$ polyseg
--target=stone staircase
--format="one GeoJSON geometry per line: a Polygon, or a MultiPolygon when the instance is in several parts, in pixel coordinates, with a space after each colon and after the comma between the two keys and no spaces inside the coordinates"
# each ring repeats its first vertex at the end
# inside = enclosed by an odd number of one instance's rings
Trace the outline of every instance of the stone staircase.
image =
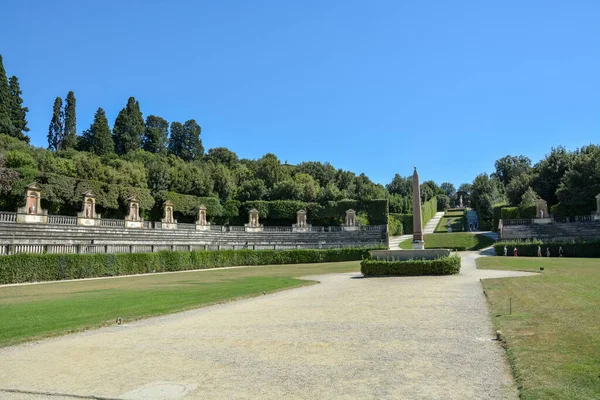
{"type": "Polygon", "coordinates": [[[208,250],[239,249],[245,248],[254,249],[335,248],[350,247],[383,246],[387,245],[387,232],[384,225],[380,228],[368,227],[354,231],[310,232],[301,233],[269,231],[257,232],[234,231],[228,232],[217,230],[198,231],[194,230],[128,229],[121,227],[93,227],[29,224],[0,223],[0,255],[19,252],[85,253],[142,252],[165,250],[195,250],[204,249],[208,250]]]}
{"type": "Polygon", "coordinates": [[[472,223],[473,226],[478,226],[479,222],[477,212],[474,210],[467,210],[466,217],[467,223],[466,221],[467,227],[466,225],[467,232],[472,223]]]}
{"type": "Polygon", "coordinates": [[[592,221],[588,222],[555,222],[548,224],[533,224],[511,225],[503,225],[502,229],[500,233],[500,238],[504,240],[511,239],[532,239],[537,238],[541,239],[548,238],[563,238],[567,239],[578,238],[600,238],[600,221],[592,221]]]}

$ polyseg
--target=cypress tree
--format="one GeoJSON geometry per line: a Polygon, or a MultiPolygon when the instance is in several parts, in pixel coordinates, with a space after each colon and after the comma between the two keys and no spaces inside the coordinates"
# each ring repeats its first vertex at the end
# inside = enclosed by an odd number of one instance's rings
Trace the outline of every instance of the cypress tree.
{"type": "Polygon", "coordinates": [[[51,150],[61,150],[62,148],[64,136],[64,116],[62,108],[62,100],[60,97],[56,97],[53,108],[53,112],[50,124],[47,139],[48,137],[48,148],[51,150]]]}
{"type": "Polygon", "coordinates": [[[140,148],[145,129],[144,119],[140,110],[139,103],[134,97],[130,97],[125,108],[120,111],[115,121],[113,132],[116,153],[122,155],[134,150],[140,148]]]}
{"type": "Polygon", "coordinates": [[[108,123],[105,112],[102,108],[98,108],[94,116],[94,120],[89,129],[83,133],[82,142],[82,148],[100,156],[114,153],[115,146],[108,123]]]}
{"type": "Polygon", "coordinates": [[[76,100],[73,91],[69,91],[66,98],[64,110],[64,136],[62,148],[65,149],[74,148],[77,140],[76,135],[76,100]]]}
{"type": "Polygon", "coordinates": [[[27,124],[26,113],[29,111],[27,107],[22,106],[23,101],[21,97],[22,93],[17,76],[12,76],[9,80],[9,89],[11,100],[11,119],[14,130],[14,135],[17,139],[29,142],[29,137],[24,133],[29,131],[27,124]]]}
{"type": "Polygon", "coordinates": [[[168,137],[169,123],[164,119],[155,115],[151,115],[146,118],[145,131],[143,139],[143,149],[152,153],[162,153],[166,152],[168,141],[168,137]]]}
{"type": "Polygon", "coordinates": [[[187,158],[190,160],[200,159],[204,155],[204,150],[200,136],[201,132],[201,128],[194,119],[185,122],[184,126],[185,136],[186,142],[185,142],[187,154],[187,158]]]}
{"type": "Polygon", "coordinates": [[[14,136],[14,130],[11,118],[11,99],[9,86],[5,70],[3,64],[2,60],[2,56],[0,54],[0,133],[8,134],[9,135],[14,136]]]}
{"type": "Polygon", "coordinates": [[[184,149],[185,133],[183,125],[179,121],[171,123],[169,143],[169,152],[174,155],[178,157],[183,158],[184,149]]]}

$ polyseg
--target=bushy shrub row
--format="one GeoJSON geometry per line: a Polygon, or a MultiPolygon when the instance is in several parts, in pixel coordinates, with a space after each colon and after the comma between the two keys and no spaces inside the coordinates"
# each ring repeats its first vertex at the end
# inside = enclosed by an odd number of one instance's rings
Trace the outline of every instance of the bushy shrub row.
{"type": "Polygon", "coordinates": [[[524,241],[514,241],[500,242],[494,245],[495,254],[503,257],[505,245],[507,249],[508,256],[513,256],[513,251],[516,246],[519,256],[532,257],[537,257],[538,246],[542,247],[542,254],[545,258],[547,249],[550,248],[550,253],[551,257],[559,257],[559,248],[562,247],[564,257],[595,258],[600,257],[600,241],[596,240],[592,241],[588,241],[552,242],[546,242],[539,240],[528,240],[524,241]]]}
{"type": "Polygon", "coordinates": [[[433,275],[446,275],[455,274],[459,272],[461,264],[460,256],[441,257],[433,260],[423,260],[417,259],[402,261],[392,261],[365,259],[361,262],[361,272],[366,276],[410,276],[433,275]]]}
{"type": "Polygon", "coordinates": [[[232,250],[179,252],[163,251],[155,253],[119,254],[21,254],[0,257],[0,284],[86,278],[137,274],[153,272],[180,271],[185,270],[237,266],[331,262],[361,260],[369,255],[369,248],[345,248],[337,249],[260,250],[232,250]]]}

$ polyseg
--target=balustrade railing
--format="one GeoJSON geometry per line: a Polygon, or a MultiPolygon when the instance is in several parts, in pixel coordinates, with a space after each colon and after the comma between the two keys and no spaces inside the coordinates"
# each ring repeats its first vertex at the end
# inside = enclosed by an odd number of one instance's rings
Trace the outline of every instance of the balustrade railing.
{"type": "Polygon", "coordinates": [[[50,215],[48,218],[48,224],[63,225],[77,225],[77,217],[69,216],[54,215],[50,215]]]}
{"type": "Polygon", "coordinates": [[[532,220],[530,219],[502,219],[502,223],[504,226],[511,225],[530,225],[532,224],[532,220]]]}
{"type": "Polygon", "coordinates": [[[123,227],[125,226],[125,222],[124,220],[110,219],[101,219],[101,226],[104,227],[123,227]]]}
{"type": "Polygon", "coordinates": [[[561,217],[554,217],[554,222],[562,223],[577,222],[593,222],[594,218],[590,215],[584,215],[582,216],[561,217]]]}
{"type": "Polygon", "coordinates": [[[263,229],[263,231],[268,232],[292,232],[292,227],[274,226],[265,226],[263,229]]]}
{"type": "Polygon", "coordinates": [[[2,211],[1,213],[0,211],[0,222],[7,223],[15,223],[16,221],[16,219],[17,213],[13,212],[6,212],[2,211]]]}
{"type": "Polygon", "coordinates": [[[210,225],[210,230],[213,231],[225,231],[224,226],[220,225],[210,225]]]}
{"type": "Polygon", "coordinates": [[[243,226],[228,226],[228,231],[231,232],[245,232],[245,227],[243,226]]]}

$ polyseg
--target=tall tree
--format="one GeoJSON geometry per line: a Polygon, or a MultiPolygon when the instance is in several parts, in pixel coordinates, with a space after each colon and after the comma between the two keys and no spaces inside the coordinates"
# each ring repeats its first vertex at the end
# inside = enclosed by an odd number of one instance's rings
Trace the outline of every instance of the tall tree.
{"type": "Polygon", "coordinates": [[[64,109],[64,131],[63,138],[62,149],[74,148],[77,140],[76,135],[76,101],[73,90],[68,92],[66,99],[64,109]]]}
{"type": "Polygon", "coordinates": [[[504,186],[508,185],[512,179],[521,174],[527,172],[531,169],[531,160],[527,157],[521,155],[517,156],[512,156],[508,155],[500,159],[496,160],[495,165],[496,172],[492,174],[501,181],[504,186]]]}
{"type": "Polygon", "coordinates": [[[200,159],[204,153],[204,149],[200,138],[201,128],[196,122],[195,120],[188,120],[183,125],[178,122],[173,122],[171,125],[171,135],[169,141],[169,151],[173,154],[187,161],[200,159]]]}
{"type": "Polygon", "coordinates": [[[51,121],[49,126],[48,137],[48,148],[51,150],[61,150],[62,148],[64,136],[64,116],[62,106],[62,100],[60,97],[56,97],[53,108],[53,112],[51,121]]]}
{"type": "Polygon", "coordinates": [[[98,108],[94,116],[94,120],[89,129],[83,133],[82,144],[82,148],[85,150],[90,151],[100,156],[114,153],[115,147],[113,139],[108,123],[105,112],[102,108],[98,108]]]}
{"type": "Polygon", "coordinates": [[[29,137],[24,133],[29,131],[27,124],[26,114],[29,111],[27,107],[22,106],[23,101],[21,97],[22,93],[17,76],[12,76],[9,80],[9,89],[11,101],[11,119],[14,131],[14,135],[17,139],[29,142],[29,137]]]}
{"type": "Polygon", "coordinates": [[[447,182],[443,182],[440,186],[441,189],[444,190],[445,194],[450,198],[451,198],[456,194],[456,190],[454,185],[451,183],[447,182]]]}
{"type": "Polygon", "coordinates": [[[146,119],[144,136],[143,139],[143,149],[149,152],[154,153],[162,154],[166,152],[168,144],[168,137],[169,123],[164,119],[154,115],[149,115],[146,119]]]}
{"type": "Polygon", "coordinates": [[[142,114],[140,110],[139,103],[134,97],[130,97],[125,108],[120,111],[115,121],[113,132],[116,154],[123,155],[130,151],[136,150],[140,148],[145,129],[145,123],[142,114]]]}
{"type": "Polygon", "coordinates": [[[14,130],[11,118],[11,98],[9,85],[6,74],[3,64],[2,60],[2,56],[0,54],[0,133],[8,134],[9,135],[14,136],[14,130]]]}

